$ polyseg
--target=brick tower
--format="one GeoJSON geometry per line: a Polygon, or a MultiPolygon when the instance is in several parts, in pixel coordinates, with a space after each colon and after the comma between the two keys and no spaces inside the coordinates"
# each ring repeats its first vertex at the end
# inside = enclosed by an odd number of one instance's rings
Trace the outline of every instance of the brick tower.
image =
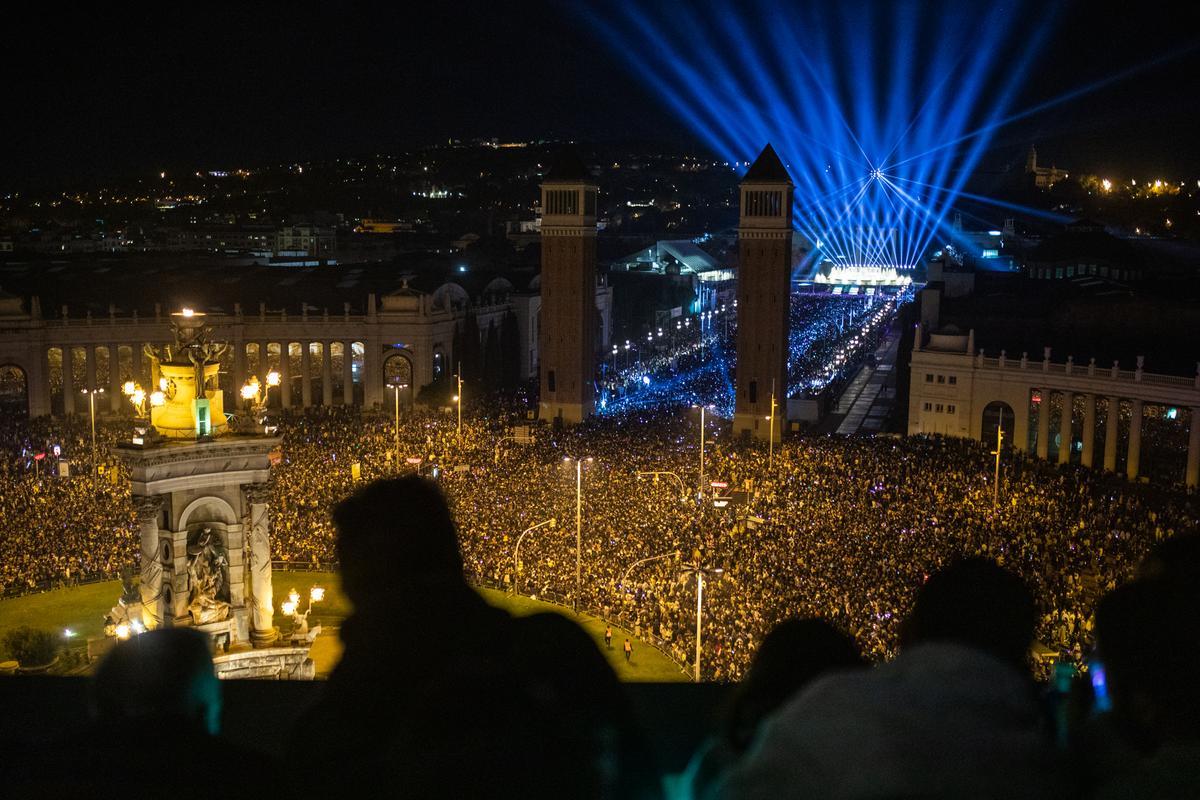
{"type": "Polygon", "coordinates": [[[538,326],[540,370],[540,418],[547,420],[559,420],[565,424],[576,424],[590,416],[594,407],[594,378],[597,331],[596,288],[596,215],[598,187],[580,158],[573,151],[564,151],[545,176],[542,187],[541,266],[540,286],[541,298],[540,320],[538,326]]]}
{"type": "Polygon", "coordinates": [[[734,433],[767,440],[770,428],[772,386],[776,403],[774,437],[778,441],[786,414],[790,282],[792,269],[792,203],[793,185],[784,166],[769,143],[745,175],[740,186],[739,249],[738,276],[736,399],[734,423],[734,433]]]}

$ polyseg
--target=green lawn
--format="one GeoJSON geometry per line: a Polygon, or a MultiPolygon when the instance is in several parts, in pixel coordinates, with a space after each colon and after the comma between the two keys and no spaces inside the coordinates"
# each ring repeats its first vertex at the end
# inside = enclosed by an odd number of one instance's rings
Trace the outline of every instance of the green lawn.
{"type": "MultiPolygon", "coordinates": [[[[104,616],[120,596],[120,581],[102,583],[0,601],[0,635],[10,628],[25,625],[53,630],[61,634],[70,629],[75,635],[70,641],[81,648],[88,637],[101,636],[104,616]]],[[[319,675],[327,675],[340,656],[341,649],[335,630],[352,610],[341,592],[338,576],[332,573],[276,571],[273,576],[274,602],[276,609],[293,587],[301,594],[301,608],[306,607],[309,589],[314,585],[326,588],[325,600],[314,605],[310,623],[321,623],[327,630],[318,639],[312,653],[319,675]]],[[[687,679],[675,664],[651,646],[636,641],[630,632],[614,628],[614,648],[606,652],[603,643],[604,622],[581,614],[577,620],[605,654],[619,677],[625,681],[682,681],[687,679]],[[619,646],[626,636],[636,642],[633,657],[627,664],[619,646]]],[[[523,597],[513,597],[498,591],[483,589],[480,594],[490,603],[518,616],[548,611],[575,618],[569,610],[523,597]]],[[[291,622],[278,612],[275,624],[286,632],[291,622]]],[[[8,656],[0,651],[0,660],[8,656]]]]}

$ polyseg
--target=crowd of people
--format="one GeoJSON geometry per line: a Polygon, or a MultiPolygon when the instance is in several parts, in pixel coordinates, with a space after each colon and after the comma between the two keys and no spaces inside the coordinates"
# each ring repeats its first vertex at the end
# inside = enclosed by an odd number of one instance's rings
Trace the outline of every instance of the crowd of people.
{"type": "MultiPolygon", "coordinates": [[[[146,730],[170,730],[145,746],[157,764],[183,748],[202,759],[230,761],[234,782],[272,773],[278,786],[294,796],[467,796],[687,798],[845,797],[1046,798],[1183,798],[1200,794],[1200,693],[1193,674],[1200,650],[1194,618],[1200,569],[1200,534],[1185,531],[1159,542],[1141,558],[1133,575],[1095,600],[1096,642],[1080,670],[1056,668],[1053,682],[1032,682],[1028,654],[1039,620],[1037,589],[1025,578],[1020,554],[956,555],[928,569],[907,603],[894,657],[871,666],[838,613],[786,617],[771,625],[706,740],[690,735],[694,753],[684,769],[666,768],[602,653],[567,616],[547,612],[518,618],[488,604],[469,584],[463,544],[473,537],[456,525],[442,485],[413,475],[368,481],[331,508],[341,587],[355,610],[342,626],[343,656],[328,681],[318,687],[272,757],[222,738],[222,695],[212,664],[210,639],[194,628],[160,628],[113,646],[90,681],[90,721],[42,741],[11,725],[0,780],[20,796],[122,795],[128,776],[110,766],[146,730]],[[302,750],[320,740],[327,767],[284,770],[278,756],[302,750]],[[395,635],[401,615],[411,636],[395,635]]],[[[176,797],[208,797],[212,777],[184,769],[172,782],[176,797]]]]}
{"type": "MultiPolygon", "coordinates": [[[[473,582],[588,608],[657,643],[681,664],[691,664],[695,647],[695,578],[688,566],[710,568],[703,607],[702,675],[713,680],[738,680],[762,636],[782,619],[800,615],[827,618],[854,635],[870,660],[887,660],[896,653],[899,625],[916,589],[937,566],[963,554],[982,554],[1017,572],[1034,588],[1039,608],[1037,635],[1044,651],[1082,661],[1092,640],[1092,608],[1097,598],[1126,579],[1150,546],[1200,521],[1196,496],[1129,484],[1101,473],[1049,465],[1011,453],[1003,459],[999,504],[994,507],[990,454],[980,444],[962,439],[794,436],[769,451],[765,444],[732,441],[723,422],[707,418],[705,481],[700,482],[698,412],[644,412],[603,419],[560,433],[541,428],[530,444],[503,438],[518,415],[511,407],[487,416],[468,412],[460,434],[453,414],[410,410],[399,421],[350,409],[316,409],[282,418],[282,460],[274,469],[271,513],[273,558],[291,563],[328,564],[335,558],[330,508],[363,482],[386,475],[420,473],[442,484],[459,524],[465,574],[473,582]],[[580,491],[581,582],[576,587],[576,465],[582,459],[580,491]],[[553,518],[559,523],[532,531],[513,562],[520,532],[553,518]],[[735,497],[720,508],[713,502],[716,491],[735,497]]],[[[9,593],[116,574],[138,554],[126,481],[60,476],[29,456],[56,445],[84,461],[90,447],[86,425],[41,420],[9,427],[2,435],[9,451],[0,480],[6,531],[0,543],[0,578],[9,593]]],[[[115,426],[100,429],[101,452],[117,433],[115,426]]]]}
{"type": "Polygon", "coordinates": [[[4,522],[0,539],[0,596],[50,588],[98,578],[114,577],[136,557],[136,539],[133,528],[134,518],[127,484],[108,452],[122,426],[99,426],[97,430],[97,471],[95,481],[91,477],[91,432],[88,420],[82,418],[60,419],[41,418],[30,421],[7,417],[0,425],[0,519],[4,522]],[[68,475],[60,477],[60,465],[68,475]]]}

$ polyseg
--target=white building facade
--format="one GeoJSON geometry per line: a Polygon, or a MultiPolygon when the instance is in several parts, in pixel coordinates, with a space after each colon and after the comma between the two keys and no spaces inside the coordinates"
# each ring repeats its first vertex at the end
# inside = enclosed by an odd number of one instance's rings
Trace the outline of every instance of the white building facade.
{"type": "Polygon", "coordinates": [[[1139,364],[1135,370],[1122,370],[1116,362],[1108,369],[1091,363],[1053,362],[1048,347],[1039,361],[1008,358],[1003,351],[997,358],[975,352],[974,333],[933,333],[926,338],[918,324],[911,361],[908,433],[966,437],[994,444],[997,424],[1003,424],[1012,446],[1023,452],[1031,449],[1039,458],[1067,462],[1073,449],[1079,452],[1079,464],[1114,471],[1118,462],[1118,431],[1125,423],[1107,424],[1107,420],[1129,419],[1124,472],[1130,480],[1139,478],[1142,457],[1144,413],[1149,404],[1191,410],[1184,481],[1189,488],[1200,486],[1200,365],[1193,377],[1146,373],[1139,364]],[[1051,433],[1050,399],[1056,399],[1061,409],[1055,438],[1051,433]],[[1102,443],[1097,442],[1098,415],[1104,417],[1102,443]]]}

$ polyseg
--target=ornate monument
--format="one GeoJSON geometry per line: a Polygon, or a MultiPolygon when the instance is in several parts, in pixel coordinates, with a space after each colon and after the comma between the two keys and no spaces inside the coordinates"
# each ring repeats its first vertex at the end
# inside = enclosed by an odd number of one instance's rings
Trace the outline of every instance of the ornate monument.
{"type": "Polygon", "coordinates": [[[154,392],[149,408],[149,427],[142,421],[131,441],[118,446],[118,453],[129,467],[140,536],[140,584],[129,612],[145,630],[163,626],[190,626],[209,633],[226,651],[248,643],[259,649],[272,645],[278,635],[273,623],[268,505],[271,452],[279,446],[280,438],[264,435],[261,418],[234,432],[224,414],[219,361],[227,346],[210,341],[211,330],[202,313],[187,310],[171,315],[175,343],[145,349],[151,360],[154,392]]]}

